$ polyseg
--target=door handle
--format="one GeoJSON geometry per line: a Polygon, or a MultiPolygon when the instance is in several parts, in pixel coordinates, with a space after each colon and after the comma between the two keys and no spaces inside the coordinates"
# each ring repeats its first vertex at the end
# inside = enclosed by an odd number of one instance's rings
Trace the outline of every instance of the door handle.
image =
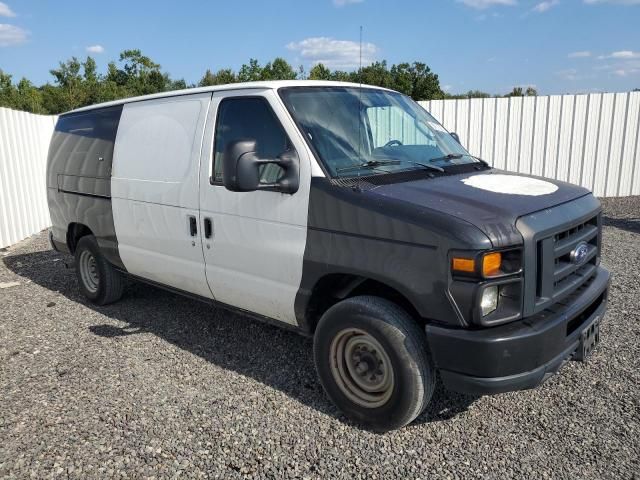
{"type": "Polygon", "coordinates": [[[212,222],[210,218],[206,217],[204,220],[204,234],[207,239],[211,238],[212,234],[212,222]]]}
{"type": "Polygon", "coordinates": [[[189,221],[190,235],[193,237],[197,235],[197,222],[195,216],[189,216],[189,221]]]}

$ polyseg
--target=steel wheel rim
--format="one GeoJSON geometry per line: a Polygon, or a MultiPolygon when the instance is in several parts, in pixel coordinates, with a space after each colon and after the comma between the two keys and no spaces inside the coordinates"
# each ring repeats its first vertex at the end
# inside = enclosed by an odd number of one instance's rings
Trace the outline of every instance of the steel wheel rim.
{"type": "Polygon", "coordinates": [[[86,289],[91,293],[96,293],[99,286],[99,274],[96,260],[93,254],[87,250],[83,250],[80,255],[78,268],[79,268],[81,278],[86,289]]]}
{"type": "Polygon", "coordinates": [[[377,408],[388,402],[393,392],[395,384],[394,374],[391,362],[388,355],[380,343],[372,336],[360,329],[350,328],[340,331],[334,338],[330,347],[330,365],[333,378],[343,394],[358,405],[367,408],[377,408]]]}

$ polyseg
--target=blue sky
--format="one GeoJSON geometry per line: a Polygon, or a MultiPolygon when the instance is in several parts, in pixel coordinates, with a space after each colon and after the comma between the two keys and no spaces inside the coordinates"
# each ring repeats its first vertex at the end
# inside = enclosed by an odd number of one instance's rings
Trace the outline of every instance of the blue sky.
{"type": "Polygon", "coordinates": [[[262,63],[281,55],[295,66],[302,64],[307,70],[319,60],[333,68],[350,69],[357,67],[359,26],[364,28],[364,62],[385,59],[391,63],[416,60],[427,63],[440,77],[442,85],[452,93],[474,89],[503,94],[514,86],[534,85],[541,94],[628,90],[640,87],[640,0],[280,0],[166,1],[120,0],[98,1],[4,0],[0,2],[0,68],[17,78],[25,76],[38,84],[53,80],[47,71],[71,56],[85,57],[90,50],[102,68],[125,48],[140,48],[174,77],[196,83],[206,69],[237,68],[252,56],[262,63]]]}

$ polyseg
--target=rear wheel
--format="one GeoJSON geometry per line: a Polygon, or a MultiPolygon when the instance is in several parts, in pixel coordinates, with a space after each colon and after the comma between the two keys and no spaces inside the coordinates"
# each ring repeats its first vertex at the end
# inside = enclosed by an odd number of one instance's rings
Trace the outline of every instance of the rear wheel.
{"type": "Polygon", "coordinates": [[[435,375],[427,350],[426,336],[414,320],[396,304],[381,298],[369,296],[361,296],[345,300],[331,307],[320,320],[314,337],[314,357],[320,380],[327,394],[339,409],[351,418],[378,430],[388,430],[404,426],[417,417],[428,404],[433,393],[435,375]]]}
{"type": "Polygon", "coordinates": [[[76,273],[81,291],[93,303],[99,305],[103,305],[114,302],[120,299],[123,291],[123,275],[112,266],[101,254],[95,237],[90,234],[81,238],[78,242],[75,252],[76,273]]]}

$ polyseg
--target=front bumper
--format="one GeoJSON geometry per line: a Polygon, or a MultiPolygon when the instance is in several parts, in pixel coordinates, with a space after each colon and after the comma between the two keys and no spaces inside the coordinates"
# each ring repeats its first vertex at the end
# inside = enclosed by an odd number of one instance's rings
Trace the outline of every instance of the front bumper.
{"type": "Polygon", "coordinates": [[[469,394],[492,394],[537,387],[570,359],[579,346],[582,328],[598,317],[602,317],[606,309],[610,274],[607,270],[598,267],[594,276],[566,300],[530,317],[501,326],[474,330],[450,328],[428,324],[426,330],[430,351],[446,388],[469,394]]]}

